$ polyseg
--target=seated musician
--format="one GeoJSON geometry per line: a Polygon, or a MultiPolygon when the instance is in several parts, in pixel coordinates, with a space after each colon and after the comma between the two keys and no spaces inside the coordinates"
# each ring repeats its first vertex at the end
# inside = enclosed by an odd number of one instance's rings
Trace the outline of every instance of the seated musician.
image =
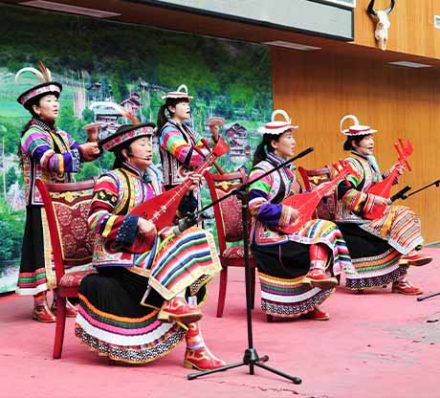
{"type": "MultiPolygon", "coordinates": [[[[185,337],[187,346],[184,361],[184,367],[208,370],[223,366],[224,362],[216,358],[205,345],[198,320],[203,316],[198,306],[202,301],[206,292],[206,284],[221,268],[211,236],[206,232],[192,225],[197,221],[186,218],[181,219],[178,225],[157,232],[154,222],[129,214],[132,208],[159,194],[161,190],[161,181],[157,170],[152,164],[151,136],[154,124],[135,124],[122,126],[113,134],[101,141],[102,148],[115,153],[115,161],[113,170],[100,176],[96,183],[89,219],[89,226],[95,235],[94,263],[97,273],[88,276],[81,282],[75,334],[92,350],[113,360],[137,364],[153,361],[170,352],[185,337]],[[135,243],[153,241],[145,250],[133,250],[135,243]]],[[[198,184],[200,176],[193,176],[193,186],[198,184]]]]}
{"type": "MultiPolygon", "coordinates": [[[[280,229],[295,222],[299,214],[297,210],[282,203],[285,198],[300,193],[301,189],[294,167],[288,165],[250,185],[249,204],[250,210],[255,222],[251,231],[252,250],[258,266],[262,293],[261,297],[262,307],[269,319],[273,317],[294,318],[304,315],[309,318],[319,320],[329,320],[329,314],[320,310],[318,306],[334,291],[338,281],[328,273],[338,274],[343,270],[351,271],[351,261],[341,233],[334,223],[324,220],[309,220],[294,233],[290,234],[283,233],[280,229]]],[[[286,112],[278,110],[272,114],[272,121],[258,130],[264,137],[257,148],[254,157],[254,166],[250,175],[251,181],[293,156],[296,145],[294,133],[298,126],[292,125],[286,112]],[[282,114],[286,121],[274,121],[276,114],[282,114]]]]}
{"type": "MultiPolygon", "coordinates": [[[[403,206],[390,205],[388,199],[367,192],[373,184],[383,180],[392,170],[382,174],[374,155],[375,140],[373,135],[378,131],[366,126],[360,125],[356,116],[348,115],[341,120],[341,132],[347,137],[343,149],[352,153],[346,158],[358,175],[352,174],[338,185],[338,201],[336,221],[344,236],[357,273],[352,275],[347,275],[346,284],[348,288],[359,290],[370,287],[392,284],[392,292],[410,295],[417,295],[422,293],[421,289],[411,285],[406,278],[408,266],[419,266],[429,263],[433,259],[416,252],[422,248],[423,239],[421,233],[420,221],[416,214],[408,208],[403,206]],[[372,220],[365,219],[365,215],[372,210],[376,206],[387,206],[382,217],[372,220]],[[352,119],[355,123],[347,129],[342,129],[343,123],[348,119],[352,119]]],[[[399,166],[392,166],[397,168],[400,175],[404,170],[399,166]]]]}

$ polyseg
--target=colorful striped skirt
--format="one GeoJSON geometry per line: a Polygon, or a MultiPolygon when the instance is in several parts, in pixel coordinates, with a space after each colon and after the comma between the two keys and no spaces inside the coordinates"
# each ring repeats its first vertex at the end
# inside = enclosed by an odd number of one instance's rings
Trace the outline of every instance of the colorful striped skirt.
{"type": "Polygon", "coordinates": [[[19,270],[19,274],[16,293],[22,295],[33,295],[48,290],[48,283],[46,273],[45,245],[50,243],[45,241],[45,237],[43,232],[42,217],[42,206],[31,206],[26,207],[26,215],[25,228],[22,247],[21,261],[19,270]]]}
{"type": "Polygon", "coordinates": [[[149,362],[167,354],[184,338],[186,332],[178,324],[159,321],[157,317],[164,300],[168,300],[184,290],[187,295],[197,295],[198,304],[203,302],[206,291],[205,285],[221,267],[210,237],[206,232],[197,228],[191,228],[180,235],[163,243],[157,252],[152,263],[147,263],[148,256],[139,256],[136,260],[136,266],[126,268],[122,267],[105,267],[98,269],[98,274],[87,276],[80,284],[80,297],[75,333],[90,349],[114,360],[137,364],[149,362]]]}
{"type": "Polygon", "coordinates": [[[338,223],[339,228],[343,234],[345,240],[350,253],[353,264],[357,273],[346,275],[346,287],[352,289],[360,289],[385,285],[396,281],[407,272],[407,267],[399,265],[401,254],[385,240],[372,235],[364,230],[361,226],[351,223],[338,223]]]}
{"type": "Polygon", "coordinates": [[[389,245],[403,255],[406,255],[419,246],[423,244],[423,238],[421,234],[421,229],[420,220],[412,210],[404,206],[390,206],[382,217],[365,224],[360,225],[360,228],[377,237],[387,241],[389,245]]]}
{"type": "Polygon", "coordinates": [[[149,280],[149,286],[161,295],[164,299],[169,300],[188,287],[192,285],[197,281],[204,281],[205,283],[221,270],[221,265],[211,233],[197,227],[192,227],[175,237],[161,242],[159,249],[153,257],[150,252],[137,257],[135,261],[137,268],[145,270],[149,280]]]}
{"type": "Polygon", "coordinates": [[[342,234],[338,227],[335,223],[325,220],[315,219],[309,221],[293,234],[289,235],[289,241],[305,244],[305,245],[320,244],[327,246],[332,254],[332,258],[331,269],[333,274],[338,275],[343,271],[347,273],[351,273],[355,272],[351,260],[350,255],[342,234]]]}
{"type": "Polygon", "coordinates": [[[309,246],[318,243],[325,245],[333,255],[328,264],[330,271],[334,274],[338,274],[343,270],[354,272],[349,253],[340,231],[334,223],[323,220],[312,220],[307,223],[295,234],[289,235],[289,241],[281,244],[271,245],[252,245],[252,249],[258,268],[261,286],[261,305],[266,314],[281,317],[296,317],[308,313],[330,296],[334,289],[319,289],[303,283],[303,278],[310,268],[309,246]]]}
{"type": "Polygon", "coordinates": [[[330,296],[334,289],[327,289],[323,290],[318,288],[313,288],[307,285],[303,284],[303,276],[295,278],[278,278],[259,271],[259,275],[261,287],[261,307],[266,314],[278,317],[290,317],[294,318],[308,313],[330,296]]]}
{"type": "Polygon", "coordinates": [[[146,307],[139,304],[149,281],[144,277],[122,267],[107,267],[98,270],[98,274],[89,275],[81,282],[78,309],[75,328],[75,334],[91,350],[102,356],[107,356],[113,360],[136,364],[146,363],[154,360],[169,353],[185,336],[185,331],[175,323],[164,323],[156,319],[163,299],[152,291],[149,297],[149,301],[153,307],[146,307]]]}

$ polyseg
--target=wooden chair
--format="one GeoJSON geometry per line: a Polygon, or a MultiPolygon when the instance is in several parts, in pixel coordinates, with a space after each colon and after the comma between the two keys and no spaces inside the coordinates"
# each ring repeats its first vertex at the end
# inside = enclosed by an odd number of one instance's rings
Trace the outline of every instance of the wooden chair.
{"type": "MultiPolygon", "coordinates": [[[[219,250],[219,255],[222,267],[220,275],[219,294],[217,310],[217,317],[222,317],[224,309],[227,285],[228,267],[244,267],[244,248],[242,244],[238,246],[228,246],[228,243],[238,242],[242,241],[243,228],[242,221],[241,202],[234,194],[227,199],[214,206],[214,214],[217,231],[219,250]]],[[[220,174],[204,173],[210,193],[212,201],[216,201],[241,185],[246,181],[247,177],[244,169],[236,172],[219,175],[220,174]]],[[[250,252],[251,268],[251,300],[252,308],[254,307],[255,293],[255,272],[256,264],[250,252]]]]}
{"type": "MultiPolygon", "coordinates": [[[[298,167],[298,171],[303,179],[304,187],[307,191],[311,190],[315,187],[325,182],[332,180],[332,170],[330,166],[324,166],[323,168],[317,169],[311,169],[309,170],[302,167],[298,167]]],[[[337,199],[336,194],[326,197],[324,197],[319,204],[316,210],[316,218],[328,220],[334,220],[336,212],[337,199]]]]}
{"type": "Polygon", "coordinates": [[[64,335],[66,316],[66,298],[78,298],[78,290],[82,278],[93,271],[90,267],[78,267],[91,264],[93,252],[93,237],[87,226],[87,220],[93,195],[94,180],[90,180],[73,183],[45,183],[41,180],[37,180],[36,184],[42,196],[48,224],[55,272],[56,284],[54,291],[56,295],[56,326],[53,353],[53,359],[61,358],[64,335]]]}

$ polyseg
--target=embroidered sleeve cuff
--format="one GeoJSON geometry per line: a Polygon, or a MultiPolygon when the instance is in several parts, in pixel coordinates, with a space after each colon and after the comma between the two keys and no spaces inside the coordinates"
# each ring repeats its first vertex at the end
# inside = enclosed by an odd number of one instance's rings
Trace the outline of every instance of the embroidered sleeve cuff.
{"type": "Polygon", "coordinates": [[[370,194],[365,195],[367,196],[363,206],[363,212],[366,213],[371,213],[373,209],[377,204],[375,198],[376,200],[376,195],[370,194]]]}
{"type": "Polygon", "coordinates": [[[126,246],[132,245],[135,239],[138,228],[138,222],[139,216],[126,216],[119,229],[118,233],[116,237],[116,243],[126,246]]]}
{"type": "Polygon", "coordinates": [[[342,203],[344,203],[346,208],[351,211],[358,214],[362,212],[364,205],[364,204],[367,199],[367,194],[363,192],[359,191],[355,189],[349,189],[344,195],[341,199],[342,203]]]}

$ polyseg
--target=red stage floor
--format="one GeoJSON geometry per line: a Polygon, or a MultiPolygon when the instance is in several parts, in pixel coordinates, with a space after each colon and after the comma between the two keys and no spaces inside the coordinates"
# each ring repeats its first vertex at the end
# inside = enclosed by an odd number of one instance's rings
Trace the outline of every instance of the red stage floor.
{"type": "MultiPolygon", "coordinates": [[[[258,353],[270,355],[269,365],[302,378],[303,385],[295,385],[273,374],[258,368],[253,376],[247,374],[248,368],[242,367],[191,381],[185,380],[189,371],[182,366],[184,349],[183,345],[162,360],[143,366],[110,366],[105,358],[101,358],[81,346],[73,335],[73,320],[69,320],[65,339],[63,359],[51,360],[54,326],[36,323],[30,319],[31,299],[26,297],[8,296],[0,297],[0,397],[76,397],[192,397],[278,397],[353,398],[357,397],[412,398],[440,397],[438,382],[440,374],[440,296],[418,303],[414,297],[391,294],[389,289],[378,289],[362,295],[355,295],[340,289],[322,307],[333,315],[329,322],[305,320],[272,324],[267,323],[258,307],[254,312],[254,340],[258,353]]],[[[229,362],[240,361],[247,344],[246,335],[244,288],[242,270],[236,269],[231,272],[225,314],[222,319],[215,318],[217,286],[213,283],[210,299],[205,308],[204,333],[212,351],[229,362]]],[[[426,294],[440,290],[440,249],[430,249],[436,260],[429,266],[411,270],[410,278],[413,283],[424,287],[426,294]]]]}

